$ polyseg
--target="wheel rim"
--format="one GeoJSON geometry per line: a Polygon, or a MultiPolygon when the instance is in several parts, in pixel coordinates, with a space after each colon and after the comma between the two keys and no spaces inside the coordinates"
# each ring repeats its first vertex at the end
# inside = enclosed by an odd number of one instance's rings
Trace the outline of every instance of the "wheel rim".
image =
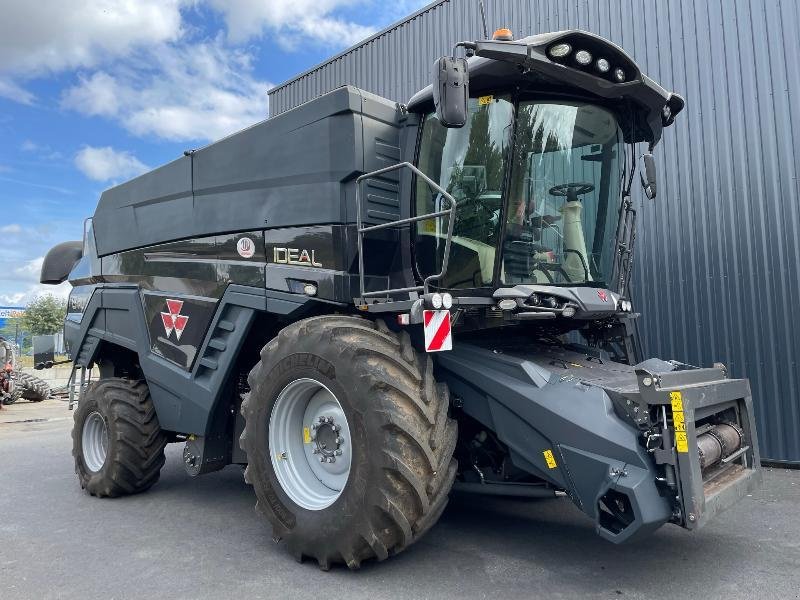
{"type": "Polygon", "coordinates": [[[106,423],[102,416],[99,412],[92,412],[85,420],[82,433],[82,447],[84,463],[89,470],[93,472],[97,472],[101,470],[105,462],[108,446],[108,435],[106,423]]]}
{"type": "Polygon", "coordinates": [[[351,438],[348,422],[343,409],[336,397],[324,384],[310,378],[302,378],[289,383],[279,394],[272,411],[269,423],[269,450],[274,471],[283,490],[297,505],[309,510],[321,510],[333,504],[341,494],[349,477],[352,454],[351,438]]]}

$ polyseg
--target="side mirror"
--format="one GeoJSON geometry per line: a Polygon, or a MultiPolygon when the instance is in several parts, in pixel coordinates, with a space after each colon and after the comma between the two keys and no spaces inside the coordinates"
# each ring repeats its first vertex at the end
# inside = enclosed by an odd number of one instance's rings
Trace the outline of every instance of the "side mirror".
{"type": "Polygon", "coordinates": [[[466,123],[469,92],[469,78],[466,58],[442,57],[435,61],[433,68],[433,96],[437,117],[441,124],[449,128],[461,128],[466,123]]]}
{"type": "Polygon", "coordinates": [[[652,200],[656,197],[657,189],[657,181],[655,160],[651,153],[647,153],[642,155],[641,159],[640,172],[641,183],[645,194],[648,199],[652,200]]]}

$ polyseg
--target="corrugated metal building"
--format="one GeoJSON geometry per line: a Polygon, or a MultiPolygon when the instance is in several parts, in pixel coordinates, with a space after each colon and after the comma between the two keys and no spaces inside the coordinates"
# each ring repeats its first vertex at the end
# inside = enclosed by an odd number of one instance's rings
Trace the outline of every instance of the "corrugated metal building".
{"type": "MultiPolygon", "coordinates": [[[[516,37],[573,28],[595,32],[621,45],[657,82],[685,96],[687,107],[656,152],[659,163],[659,197],[640,211],[634,286],[635,306],[644,313],[640,326],[645,354],[709,366],[714,360],[726,363],[734,375],[751,379],[764,459],[800,463],[800,321],[797,317],[800,297],[800,217],[795,140],[800,139],[800,2],[791,0],[485,0],[489,27],[510,26],[516,37]]],[[[450,52],[454,42],[479,37],[482,30],[478,0],[440,0],[270,92],[270,112],[274,115],[346,83],[402,102],[429,82],[433,59],[450,52]]]]}

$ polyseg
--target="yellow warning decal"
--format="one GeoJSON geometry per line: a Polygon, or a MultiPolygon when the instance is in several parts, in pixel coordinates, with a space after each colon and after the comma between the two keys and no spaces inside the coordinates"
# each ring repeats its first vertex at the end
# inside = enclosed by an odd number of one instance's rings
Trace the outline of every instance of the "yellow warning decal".
{"type": "Polygon", "coordinates": [[[676,411],[683,411],[682,398],[682,393],[679,391],[670,392],[670,396],[671,404],[673,412],[676,411]]]}
{"type": "Polygon", "coordinates": [[[684,413],[681,411],[674,412],[673,413],[673,418],[674,430],[677,432],[685,432],[686,430],[685,420],[684,413]]]}
{"type": "Polygon", "coordinates": [[[484,95],[486,96],[481,96],[478,98],[478,102],[479,106],[482,106],[490,104],[493,100],[493,96],[491,95],[484,95]]]}
{"type": "Polygon", "coordinates": [[[680,453],[688,453],[688,440],[686,430],[685,416],[683,411],[682,394],[680,391],[674,391],[670,393],[670,398],[672,410],[673,427],[675,434],[675,443],[676,451],[680,453]]]}
{"type": "Polygon", "coordinates": [[[557,467],[557,464],[552,450],[549,449],[542,452],[547,465],[549,469],[553,469],[557,467]]]}
{"type": "Polygon", "coordinates": [[[423,222],[423,231],[429,233],[436,233],[436,221],[433,219],[428,219],[423,222]]]}
{"type": "Polygon", "coordinates": [[[311,439],[310,431],[308,427],[304,427],[303,430],[303,440],[305,444],[310,444],[312,440],[311,439]]]}

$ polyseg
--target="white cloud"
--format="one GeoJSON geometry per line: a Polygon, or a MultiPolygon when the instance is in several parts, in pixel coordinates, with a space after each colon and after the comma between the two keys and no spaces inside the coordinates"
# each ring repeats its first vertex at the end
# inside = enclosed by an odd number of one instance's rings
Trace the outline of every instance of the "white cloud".
{"type": "Polygon", "coordinates": [[[110,147],[99,147],[85,146],[77,154],[75,158],[75,164],[78,169],[91,179],[98,181],[105,181],[130,178],[146,171],[150,168],[140,161],[132,154],[126,151],[118,151],[110,147]]]}
{"type": "Polygon", "coordinates": [[[365,26],[332,15],[337,9],[362,3],[357,0],[241,0],[233,2],[229,0],[210,0],[211,5],[223,15],[228,31],[228,37],[232,42],[239,43],[262,36],[266,32],[276,35],[279,42],[286,47],[295,47],[302,42],[309,41],[324,45],[341,47],[351,45],[374,33],[374,28],[365,26]]]}
{"type": "Polygon", "coordinates": [[[9,276],[0,277],[0,284],[4,290],[0,295],[0,305],[11,306],[24,306],[37,297],[50,294],[62,298],[67,298],[71,288],[68,282],[53,286],[39,283],[40,272],[44,257],[40,256],[10,269],[9,276]]]}
{"type": "Polygon", "coordinates": [[[44,145],[36,143],[28,139],[21,144],[20,148],[23,152],[30,153],[35,153],[40,158],[50,160],[60,160],[62,157],[61,153],[52,149],[49,145],[45,144],[44,145]]]}
{"type": "Polygon", "coordinates": [[[81,76],[78,83],[63,94],[62,105],[87,115],[111,118],[137,136],[153,136],[176,141],[217,139],[266,118],[267,112],[267,91],[271,84],[253,77],[251,59],[248,53],[227,48],[220,39],[181,46],[165,45],[141,54],[133,66],[117,68],[113,71],[97,71],[90,75],[81,76]]]}
{"type": "Polygon", "coordinates": [[[39,296],[52,295],[61,298],[67,298],[71,290],[71,286],[68,281],[58,285],[52,285],[36,284],[27,286],[23,291],[4,293],[0,293],[0,305],[9,306],[25,306],[39,296]]]}
{"type": "Polygon", "coordinates": [[[18,224],[13,223],[0,227],[0,234],[8,234],[6,235],[14,234],[18,234],[23,231],[22,227],[18,224]]]}
{"type": "Polygon", "coordinates": [[[19,103],[29,105],[33,104],[35,97],[33,94],[24,89],[9,78],[0,77],[0,97],[9,99],[19,103]]]}
{"type": "Polygon", "coordinates": [[[27,262],[21,266],[14,269],[13,271],[18,281],[29,281],[38,282],[42,265],[44,260],[44,256],[40,256],[27,262]]]}
{"type": "Polygon", "coordinates": [[[308,43],[341,48],[352,44],[371,34],[375,29],[342,16],[342,9],[380,6],[383,14],[394,14],[399,6],[424,0],[400,0],[390,6],[371,0],[99,0],[89,3],[73,3],[60,0],[39,0],[5,6],[0,24],[0,95],[28,104],[36,102],[36,97],[21,86],[26,80],[66,70],[77,70],[77,81],[62,93],[62,107],[86,115],[114,120],[133,135],[179,141],[205,141],[217,139],[267,117],[267,91],[272,84],[253,75],[251,54],[241,48],[247,41],[268,35],[286,48],[296,48],[308,43]],[[210,5],[224,20],[227,34],[201,38],[203,30],[185,20],[187,12],[202,4],[210,5]]]}
{"type": "Polygon", "coordinates": [[[61,0],[36,0],[25,2],[4,3],[0,25],[0,70],[27,76],[73,68],[90,67],[104,60],[125,55],[135,48],[177,40],[183,31],[180,9],[186,2],[182,0],[101,0],[93,2],[65,2],[61,0]]]}

